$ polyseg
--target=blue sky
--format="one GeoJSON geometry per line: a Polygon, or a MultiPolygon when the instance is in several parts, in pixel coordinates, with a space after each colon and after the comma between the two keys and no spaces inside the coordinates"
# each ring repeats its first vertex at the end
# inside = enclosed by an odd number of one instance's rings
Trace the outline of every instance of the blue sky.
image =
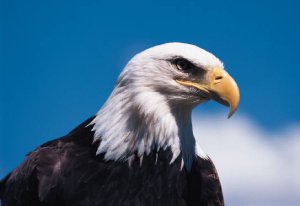
{"type": "MultiPolygon", "coordinates": [[[[29,1],[2,0],[0,10],[1,19],[0,26],[0,172],[0,176],[12,169],[21,161],[26,153],[45,141],[62,136],[82,121],[95,113],[101,106],[109,95],[120,72],[128,60],[135,54],[153,45],[175,41],[195,44],[213,53],[223,61],[226,68],[239,84],[241,95],[241,100],[238,113],[246,115],[267,131],[275,133],[291,125],[297,125],[300,121],[299,103],[300,73],[298,60],[300,55],[299,1],[181,1],[175,0],[159,1],[29,1]]],[[[196,108],[196,113],[223,113],[225,117],[226,108],[212,102],[196,108]]]]}

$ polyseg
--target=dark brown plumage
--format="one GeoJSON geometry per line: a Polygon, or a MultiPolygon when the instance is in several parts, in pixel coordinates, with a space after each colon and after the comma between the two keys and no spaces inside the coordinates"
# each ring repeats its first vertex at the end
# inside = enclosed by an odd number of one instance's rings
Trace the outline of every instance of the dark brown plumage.
{"type": "Polygon", "coordinates": [[[181,155],[176,159],[174,163],[170,164],[172,154],[169,149],[159,151],[156,161],[156,153],[150,153],[150,155],[144,157],[142,165],[137,157],[130,165],[126,162],[103,161],[103,155],[95,156],[96,149],[98,143],[92,143],[93,132],[91,132],[91,126],[86,127],[93,118],[90,118],[64,137],[49,142],[42,145],[28,155],[22,164],[1,181],[1,196],[2,206],[26,206],[31,205],[40,206],[98,206],[119,205],[142,206],[161,205],[196,206],[212,205],[219,206],[224,205],[221,188],[218,176],[214,166],[210,159],[206,160],[196,156],[190,172],[181,167],[181,155]]]}

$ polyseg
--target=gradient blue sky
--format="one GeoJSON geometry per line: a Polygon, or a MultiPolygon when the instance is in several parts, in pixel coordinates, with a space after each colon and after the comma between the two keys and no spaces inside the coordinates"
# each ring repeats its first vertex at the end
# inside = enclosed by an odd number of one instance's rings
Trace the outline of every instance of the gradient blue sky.
{"type": "MultiPolygon", "coordinates": [[[[12,169],[23,159],[26,153],[45,141],[61,136],[85,119],[94,114],[101,106],[109,95],[120,72],[128,60],[136,53],[151,46],[167,42],[177,41],[195,44],[213,53],[223,61],[226,68],[236,80],[240,87],[241,99],[238,113],[247,115],[267,130],[272,132],[300,122],[300,93],[300,73],[298,60],[300,55],[299,1],[180,1],[176,0],[160,1],[57,1],[1,0],[0,57],[0,176],[12,169]]],[[[224,119],[226,110],[214,102],[197,108],[196,112],[224,113],[224,119]]]]}

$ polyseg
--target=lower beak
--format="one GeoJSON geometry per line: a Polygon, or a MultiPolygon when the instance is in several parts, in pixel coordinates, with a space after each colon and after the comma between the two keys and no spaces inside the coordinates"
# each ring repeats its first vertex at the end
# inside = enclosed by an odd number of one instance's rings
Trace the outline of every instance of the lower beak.
{"type": "Polygon", "coordinates": [[[178,83],[187,86],[191,86],[196,88],[209,94],[211,99],[213,99],[218,102],[225,105],[230,107],[230,112],[229,110],[228,118],[230,118],[237,109],[238,107],[240,97],[239,90],[239,89],[234,79],[224,70],[219,68],[215,68],[212,72],[209,72],[209,82],[206,84],[204,84],[182,80],[176,80],[178,83]]]}

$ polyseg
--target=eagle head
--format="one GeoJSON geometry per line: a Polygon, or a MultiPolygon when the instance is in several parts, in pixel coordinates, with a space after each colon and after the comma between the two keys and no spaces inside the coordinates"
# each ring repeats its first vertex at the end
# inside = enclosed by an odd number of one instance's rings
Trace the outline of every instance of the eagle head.
{"type": "Polygon", "coordinates": [[[181,153],[182,155],[184,164],[189,167],[195,154],[203,154],[200,150],[195,141],[192,130],[191,113],[193,107],[202,102],[212,99],[230,107],[228,118],[236,111],[239,101],[239,90],[236,83],[225,70],[221,61],[212,54],[200,48],[193,45],[181,43],[168,43],[150,48],[134,56],[125,67],[120,75],[113,91],[103,107],[100,109],[92,123],[94,124],[93,131],[95,131],[94,140],[100,142],[97,152],[97,154],[103,153],[106,160],[129,160],[137,156],[142,159],[143,155],[152,152],[156,152],[162,149],[170,148],[173,154],[172,163],[181,153]]]}
{"type": "Polygon", "coordinates": [[[149,91],[162,95],[167,102],[174,107],[192,107],[202,102],[212,99],[230,107],[228,118],[232,115],[238,107],[239,99],[239,90],[237,85],[233,78],[225,71],[222,62],[212,54],[200,48],[193,45],[181,43],[168,43],[162,45],[156,46],[146,50],[138,54],[129,62],[120,76],[119,81],[120,84],[131,84],[131,90],[141,90],[141,97],[149,91]]]}

